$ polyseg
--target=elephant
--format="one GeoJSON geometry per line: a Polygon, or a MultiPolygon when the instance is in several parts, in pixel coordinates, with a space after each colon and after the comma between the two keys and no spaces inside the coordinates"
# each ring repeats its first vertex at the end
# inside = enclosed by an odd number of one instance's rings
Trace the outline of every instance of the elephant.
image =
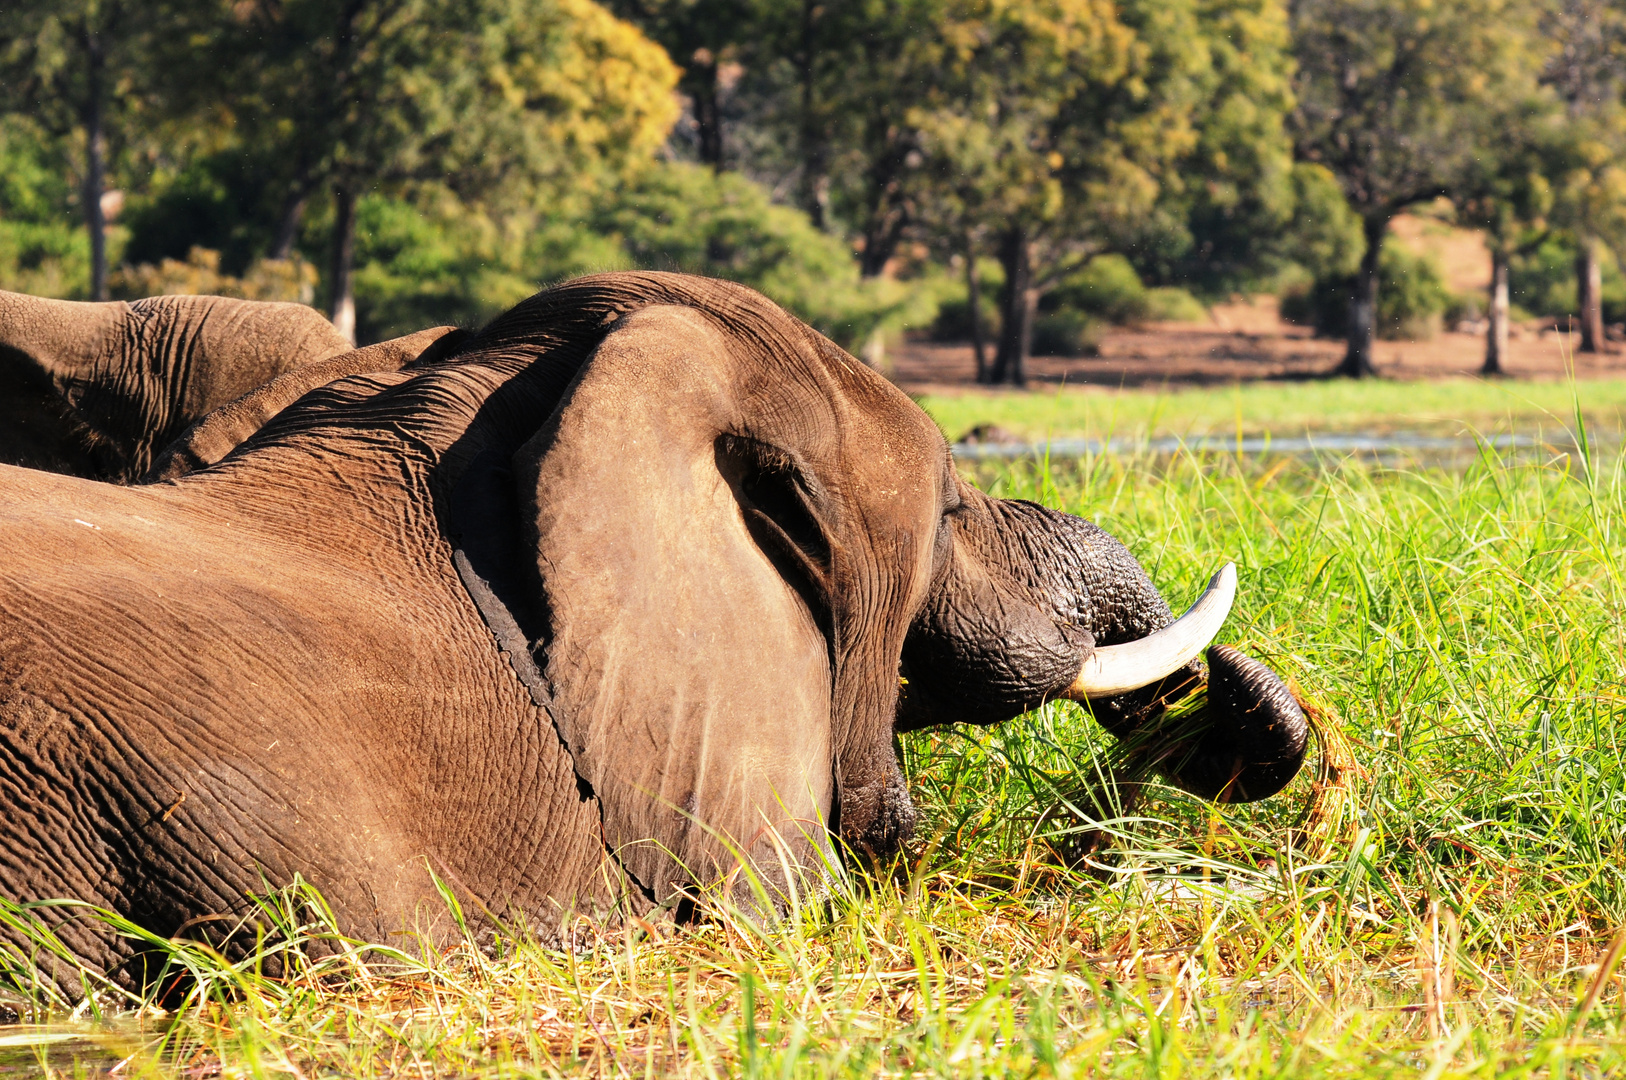
{"type": "Polygon", "coordinates": [[[145,482],[175,479],[222,459],[284,408],[311,390],[348,376],[392,372],[411,362],[431,363],[435,357],[451,351],[468,337],[467,331],[443,325],[413,333],[296,367],[207,414],[192,424],[163,449],[141,480],[145,482]]]}
{"type": "MultiPolygon", "coordinates": [[[[379,942],[441,909],[438,880],[483,919],[519,921],[544,940],[569,940],[578,916],[690,918],[708,882],[741,896],[748,869],[780,896],[836,859],[886,859],[910,838],[916,817],[893,745],[897,732],[953,722],[993,724],[1060,696],[1083,700],[1118,735],[1149,730],[1170,700],[1205,680],[1211,727],[1163,765],[1172,782],[1219,801],[1264,798],[1288,783],[1304,759],[1309,729],[1291,691],[1267,666],[1223,645],[1196,659],[1223,619],[1236,576],[1224,570],[1192,612],[1178,621],[1130,551],[1094,524],[1032,503],[990,497],[958,478],[941,432],[904,393],[810,328],[745,286],[676,274],[624,273],[586,277],[536,294],[448,351],[299,390],[225,426],[209,454],[174,460],[166,480],[130,488],[0,466],[0,758],[0,896],[77,898],[115,910],[162,935],[245,909],[245,894],[303,877],[319,887],[346,933],[379,942]]],[[[60,931],[76,955],[110,973],[133,970],[129,943],[75,922],[60,931]]]]}
{"type": "Polygon", "coordinates": [[[86,303],[48,299],[0,291],[0,462],[118,482],[130,482],[148,470],[153,457],[195,420],[288,370],[351,351],[353,347],[319,312],[305,305],[198,296],[164,296],[129,302],[86,303]]]}

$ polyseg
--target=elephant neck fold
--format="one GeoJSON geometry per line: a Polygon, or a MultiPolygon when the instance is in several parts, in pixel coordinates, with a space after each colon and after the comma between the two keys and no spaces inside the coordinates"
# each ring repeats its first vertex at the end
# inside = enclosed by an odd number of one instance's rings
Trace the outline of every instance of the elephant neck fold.
{"type": "Polygon", "coordinates": [[[553,701],[532,650],[541,646],[546,620],[529,599],[518,575],[527,560],[521,557],[520,521],[512,493],[510,473],[504,456],[492,449],[482,450],[465,471],[452,495],[448,531],[458,576],[498,646],[535,704],[552,715],[553,701]]]}

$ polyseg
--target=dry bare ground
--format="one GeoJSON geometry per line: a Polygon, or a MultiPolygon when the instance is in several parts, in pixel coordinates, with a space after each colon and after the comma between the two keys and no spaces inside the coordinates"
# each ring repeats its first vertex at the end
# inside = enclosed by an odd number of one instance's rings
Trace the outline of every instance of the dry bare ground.
{"type": "MultiPolygon", "coordinates": [[[[1132,387],[1164,384],[1211,385],[1241,381],[1309,379],[1329,375],[1343,354],[1343,342],[1313,339],[1308,329],[1282,322],[1275,297],[1263,296],[1215,306],[1204,323],[1162,323],[1107,331],[1097,357],[1033,357],[1027,370],[1032,383],[1132,387]]],[[[1515,325],[1505,372],[1514,378],[1565,378],[1568,359],[1579,379],[1626,375],[1626,350],[1610,354],[1577,354],[1570,333],[1515,325]]],[[[1483,362],[1485,341],[1481,334],[1446,332],[1428,341],[1378,341],[1375,362],[1382,376],[1409,380],[1478,374],[1483,362]]],[[[887,356],[893,381],[911,393],[928,393],[966,386],[974,381],[975,364],[970,344],[906,340],[887,356]]]]}

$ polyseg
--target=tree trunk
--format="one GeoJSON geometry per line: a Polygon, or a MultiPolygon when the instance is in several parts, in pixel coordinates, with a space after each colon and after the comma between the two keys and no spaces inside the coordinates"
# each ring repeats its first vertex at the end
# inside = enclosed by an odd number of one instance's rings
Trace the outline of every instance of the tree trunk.
{"type": "Polygon", "coordinates": [[[879,277],[884,271],[897,249],[906,221],[906,215],[897,208],[882,208],[877,215],[873,215],[864,235],[864,247],[860,255],[860,277],[866,279],[879,277]]]}
{"type": "Polygon", "coordinates": [[[307,203],[307,198],[303,187],[290,190],[284,200],[276,234],[268,256],[272,259],[283,260],[290,258],[297,237],[307,203]]]}
{"type": "Polygon", "coordinates": [[[356,339],[356,317],[353,290],[353,272],[355,233],[355,194],[348,186],[339,185],[334,187],[335,217],[331,284],[330,317],[336,329],[354,345],[356,339]]]}
{"type": "Polygon", "coordinates": [[[1580,240],[1576,263],[1580,333],[1579,352],[1601,353],[1606,351],[1601,302],[1601,270],[1598,248],[1598,239],[1584,235],[1580,240]]]}
{"type": "Polygon", "coordinates": [[[816,0],[802,0],[802,35],[800,63],[800,133],[802,168],[799,196],[803,209],[821,232],[827,225],[828,184],[825,140],[815,115],[816,34],[818,19],[823,9],[816,0]]]}
{"type": "Polygon", "coordinates": [[[81,118],[85,130],[87,156],[82,198],[90,245],[90,294],[93,301],[108,300],[108,262],[106,246],[106,222],[102,201],[105,185],[105,162],[106,152],[103,99],[105,56],[99,35],[86,24],[81,29],[81,38],[84,49],[87,87],[81,118]]]}
{"type": "Polygon", "coordinates": [[[990,382],[1022,386],[1026,384],[1025,363],[1031,349],[1033,324],[1036,313],[1038,296],[1032,277],[1034,244],[1027,231],[1020,226],[1014,226],[1002,237],[1000,256],[1005,271],[1006,281],[1001,293],[1002,325],[990,382]]]}
{"type": "Polygon", "coordinates": [[[988,382],[989,375],[987,365],[984,329],[980,310],[981,289],[980,276],[977,264],[975,247],[968,236],[966,244],[966,279],[972,344],[976,367],[976,383],[981,384],[988,382]]]}
{"type": "Polygon", "coordinates": [[[1488,376],[1498,376],[1504,374],[1504,365],[1507,359],[1509,322],[1509,271],[1507,255],[1499,250],[1492,250],[1492,278],[1489,291],[1488,322],[1485,359],[1481,374],[1488,376]]]}
{"type": "Polygon", "coordinates": [[[723,171],[724,147],[718,88],[718,63],[708,50],[697,50],[692,62],[685,74],[683,86],[691,101],[696,128],[699,160],[719,172],[723,171]]]}
{"type": "Polygon", "coordinates": [[[1367,244],[1355,281],[1349,304],[1346,354],[1335,374],[1359,378],[1374,375],[1373,354],[1376,332],[1379,275],[1378,270],[1382,244],[1387,230],[1388,217],[1366,219],[1364,228],[1367,244]]]}
{"type": "Polygon", "coordinates": [[[887,149],[874,160],[866,175],[866,198],[868,205],[863,235],[864,245],[860,257],[860,275],[866,279],[881,276],[893,258],[912,220],[913,207],[905,192],[904,175],[907,170],[911,145],[907,140],[889,138],[887,149]]]}

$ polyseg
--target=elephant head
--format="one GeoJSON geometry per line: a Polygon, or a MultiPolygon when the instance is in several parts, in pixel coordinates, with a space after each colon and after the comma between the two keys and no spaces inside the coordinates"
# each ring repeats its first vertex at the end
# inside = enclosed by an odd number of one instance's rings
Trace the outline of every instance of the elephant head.
{"type": "MultiPolygon", "coordinates": [[[[447,529],[481,609],[550,714],[584,787],[600,802],[607,840],[650,894],[666,893],[677,866],[719,865],[718,836],[768,861],[779,858],[786,833],[815,838],[827,826],[858,850],[884,856],[911,834],[915,815],[891,744],[896,731],[955,721],[998,722],[1060,695],[1088,699],[1109,730],[1125,735],[1155,720],[1163,705],[1205,678],[1195,658],[1224,620],[1225,596],[1178,623],[1133,556],[1094,524],[1029,503],[989,498],[957,478],[941,432],[906,396],[830,342],[748,289],[676,275],[632,274],[573,281],[521,304],[440,365],[520,364],[525,374],[482,399],[481,418],[462,432],[441,470],[447,529]]],[[[1260,664],[1223,648],[1210,652],[1209,729],[1168,769],[1176,781],[1207,797],[1242,800],[1273,794],[1298,770],[1308,729],[1287,687],[1260,664]]]]}
{"type": "Polygon", "coordinates": [[[901,732],[950,721],[988,725],[1060,697],[1082,701],[1110,733],[1125,739],[1153,728],[1167,706],[1207,684],[1200,722],[1176,744],[1153,748],[1154,759],[1174,783],[1204,798],[1229,802],[1255,801],[1276,793],[1296,775],[1308,746],[1309,724],[1293,693],[1268,668],[1227,645],[1208,648],[1208,669],[1194,659],[1210,644],[1228,612],[1237,584],[1234,568],[1226,563],[1188,613],[1177,621],[1143,569],[1120,542],[1087,520],[1021,500],[993,499],[957,480],[958,502],[942,526],[950,537],[929,597],[915,618],[900,659],[903,679],[897,725],[901,732]]]}
{"type": "Polygon", "coordinates": [[[154,455],[192,421],[291,368],[349,351],[351,346],[320,313],[304,305],[194,296],[168,296],[128,302],[87,303],[53,300],[0,291],[0,462],[125,483],[146,471],[154,455]]]}

